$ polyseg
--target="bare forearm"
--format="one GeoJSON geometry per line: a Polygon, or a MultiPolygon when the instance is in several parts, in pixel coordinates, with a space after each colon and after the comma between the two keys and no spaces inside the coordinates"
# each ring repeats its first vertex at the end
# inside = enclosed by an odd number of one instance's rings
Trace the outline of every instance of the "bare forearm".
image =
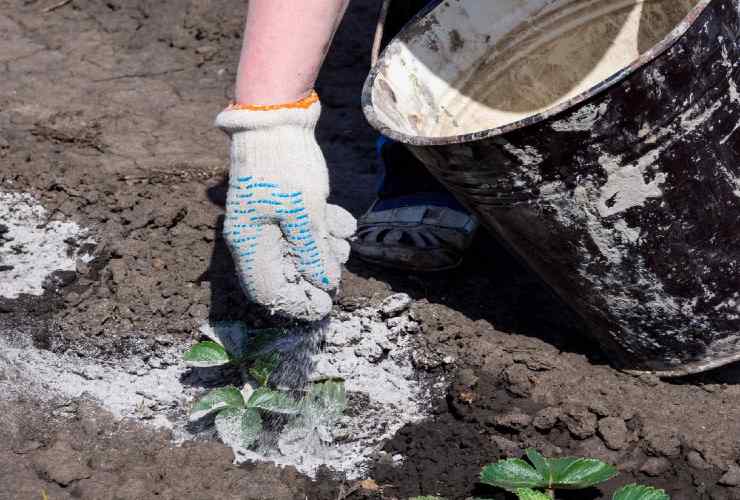
{"type": "Polygon", "coordinates": [[[238,103],[253,104],[277,104],[297,101],[307,96],[312,89],[337,27],[350,0],[250,0],[236,84],[236,99],[238,103]]]}

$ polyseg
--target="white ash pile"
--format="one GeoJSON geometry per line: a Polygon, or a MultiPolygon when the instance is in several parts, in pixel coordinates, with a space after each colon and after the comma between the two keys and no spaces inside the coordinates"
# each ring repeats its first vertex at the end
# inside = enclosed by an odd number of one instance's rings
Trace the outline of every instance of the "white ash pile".
{"type": "Polygon", "coordinates": [[[176,351],[168,351],[170,362],[158,369],[152,369],[140,360],[135,358],[119,364],[82,358],[75,353],[59,354],[35,348],[30,338],[19,338],[11,339],[2,337],[0,341],[0,378],[0,389],[3,399],[26,398],[32,397],[44,401],[57,401],[61,406],[77,398],[92,399],[116,417],[141,420],[152,426],[170,428],[177,427],[171,419],[174,413],[184,414],[183,407],[195,391],[180,382],[185,369],[177,360],[181,354],[176,351]]]}
{"type": "Polygon", "coordinates": [[[43,295],[45,287],[58,285],[74,279],[78,259],[83,263],[89,262],[92,258],[93,241],[87,237],[86,231],[73,222],[56,220],[52,220],[46,209],[37,202],[30,194],[0,191],[0,297],[15,298],[22,294],[43,295]]]}
{"type": "MultiPolygon", "coordinates": [[[[361,477],[365,471],[367,462],[378,454],[383,442],[389,439],[404,425],[423,419],[428,413],[431,400],[431,381],[424,381],[413,368],[412,351],[415,335],[421,330],[408,311],[412,299],[404,294],[397,294],[388,298],[377,308],[364,308],[351,313],[341,312],[324,323],[314,335],[320,336],[320,341],[312,344],[322,346],[308,357],[308,381],[339,379],[344,381],[348,399],[348,409],[338,419],[317,415],[302,419],[287,427],[277,438],[277,445],[271,448],[263,447],[257,451],[245,450],[231,443],[239,462],[250,460],[267,460],[283,465],[291,465],[313,477],[321,466],[326,466],[351,478],[361,477]]],[[[304,331],[295,333],[303,336],[312,334],[304,331]]],[[[390,457],[398,462],[402,457],[390,457]]]]}
{"type": "MultiPolygon", "coordinates": [[[[429,414],[433,389],[440,385],[414,370],[414,348],[420,329],[408,309],[412,299],[400,294],[388,298],[380,306],[338,313],[312,330],[297,328],[280,334],[278,349],[285,355],[280,370],[285,372],[278,385],[295,392],[313,382],[329,379],[343,380],[347,402],[343,412],[335,415],[308,414],[277,428],[276,435],[255,451],[241,448],[235,443],[226,443],[234,449],[237,463],[252,460],[292,466],[313,477],[323,465],[352,479],[362,477],[369,462],[379,454],[383,444],[405,425],[421,420],[429,414]]],[[[236,369],[189,369],[182,360],[184,345],[174,345],[165,337],[147,358],[135,353],[119,359],[99,360],[81,357],[74,352],[58,353],[35,348],[30,338],[0,338],[0,384],[4,399],[29,396],[46,401],[70,401],[76,398],[92,399],[119,418],[136,419],[147,425],[172,429],[174,441],[214,437],[213,426],[201,427],[189,425],[187,415],[195,399],[211,388],[237,384],[239,377],[236,369]]],[[[247,325],[229,323],[202,326],[201,334],[212,337],[245,334],[247,325]]],[[[385,457],[399,462],[403,457],[385,457]]]]}

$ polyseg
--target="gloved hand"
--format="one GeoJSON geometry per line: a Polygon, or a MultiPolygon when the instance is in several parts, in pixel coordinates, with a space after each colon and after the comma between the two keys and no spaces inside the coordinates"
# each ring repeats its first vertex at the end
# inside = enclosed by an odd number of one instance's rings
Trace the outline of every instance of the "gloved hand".
{"type": "Polygon", "coordinates": [[[321,111],[317,96],[314,92],[310,97],[292,104],[276,106],[254,106],[232,105],[217,116],[216,125],[231,136],[231,157],[230,178],[223,235],[234,259],[242,288],[249,299],[266,307],[274,313],[309,321],[319,320],[331,312],[332,295],[338,287],[342,264],[348,260],[350,250],[347,240],[356,230],[356,221],[346,210],[326,202],[329,192],[329,179],[325,160],[313,134],[321,111]]]}

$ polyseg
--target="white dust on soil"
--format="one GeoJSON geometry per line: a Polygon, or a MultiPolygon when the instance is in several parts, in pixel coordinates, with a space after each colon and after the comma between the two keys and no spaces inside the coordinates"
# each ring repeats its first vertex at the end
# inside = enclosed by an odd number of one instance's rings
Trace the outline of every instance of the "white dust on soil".
{"type": "Polygon", "coordinates": [[[28,193],[0,191],[0,296],[8,298],[17,298],[20,294],[43,295],[43,285],[45,278],[55,271],[64,271],[75,270],[77,258],[88,261],[92,258],[88,255],[75,255],[75,249],[66,242],[72,238],[78,245],[86,239],[85,231],[73,222],[50,220],[47,210],[42,206],[28,193]]]}
{"type": "MultiPolygon", "coordinates": [[[[427,415],[431,398],[430,385],[422,382],[413,369],[411,358],[412,341],[420,326],[406,312],[411,298],[401,295],[392,297],[377,308],[369,308],[353,313],[339,313],[312,333],[301,330],[289,331],[281,340],[283,346],[291,346],[285,339],[305,339],[293,342],[293,346],[304,346],[288,356],[296,378],[310,381],[330,377],[344,378],[350,403],[347,412],[336,421],[310,416],[285,427],[274,439],[271,446],[261,446],[258,451],[241,449],[237,443],[231,443],[237,462],[268,461],[281,465],[291,465],[313,477],[323,464],[351,479],[363,476],[368,461],[377,456],[384,441],[390,438],[405,424],[418,421],[427,415]]],[[[187,413],[194,400],[206,392],[205,388],[229,384],[219,370],[187,368],[181,360],[185,346],[170,346],[168,339],[163,339],[146,360],[136,356],[110,361],[85,358],[74,352],[60,354],[35,348],[28,335],[5,332],[0,337],[0,398],[9,399],[20,397],[52,401],[67,401],[79,397],[92,399],[117,417],[135,419],[149,425],[172,429],[175,443],[191,439],[211,438],[214,432],[207,419],[195,426],[188,423],[187,413]]],[[[204,327],[202,333],[219,328],[217,324],[204,327]]],[[[300,387],[285,380],[293,388],[300,387]]]]}
{"type": "MultiPolygon", "coordinates": [[[[301,364],[305,364],[307,381],[343,379],[349,400],[348,411],[338,418],[322,414],[307,414],[285,426],[271,442],[260,446],[256,450],[244,449],[240,444],[237,432],[225,433],[224,439],[234,450],[237,462],[266,461],[293,467],[314,478],[320,466],[327,466],[351,479],[364,476],[368,459],[379,455],[382,444],[406,424],[418,421],[427,416],[431,400],[430,385],[422,382],[413,367],[411,357],[413,338],[420,326],[405,312],[412,299],[401,293],[390,297],[377,308],[369,308],[351,313],[340,313],[326,322],[315,332],[296,331],[279,341],[284,345],[300,345],[292,370],[296,378],[301,378],[301,364]],[[320,344],[323,349],[312,349],[320,344]],[[311,340],[313,334],[319,341],[311,340]]],[[[389,457],[399,462],[402,457],[389,457]]]]}
{"type": "Polygon", "coordinates": [[[150,365],[135,357],[126,360],[104,361],[83,358],[75,353],[59,354],[35,348],[30,338],[16,334],[13,340],[6,334],[0,336],[0,388],[3,400],[18,397],[38,399],[42,401],[69,400],[76,398],[93,399],[118,418],[131,418],[144,421],[157,427],[173,428],[169,415],[184,407],[196,391],[180,382],[181,376],[187,370],[179,361],[182,355],[174,350],[157,358],[158,369],[152,369],[150,365]]]}

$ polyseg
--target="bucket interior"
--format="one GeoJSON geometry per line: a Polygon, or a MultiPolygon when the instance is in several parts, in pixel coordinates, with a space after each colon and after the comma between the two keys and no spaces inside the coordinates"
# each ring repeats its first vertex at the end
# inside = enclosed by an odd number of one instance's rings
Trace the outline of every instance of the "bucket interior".
{"type": "Polygon", "coordinates": [[[391,43],[384,54],[370,89],[372,112],[377,123],[401,135],[434,138],[459,136],[505,126],[546,111],[586,92],[633,63],[643,54],[665,39],[702,0],[458,0],[444,2],[404,32],[391,43]]]}

